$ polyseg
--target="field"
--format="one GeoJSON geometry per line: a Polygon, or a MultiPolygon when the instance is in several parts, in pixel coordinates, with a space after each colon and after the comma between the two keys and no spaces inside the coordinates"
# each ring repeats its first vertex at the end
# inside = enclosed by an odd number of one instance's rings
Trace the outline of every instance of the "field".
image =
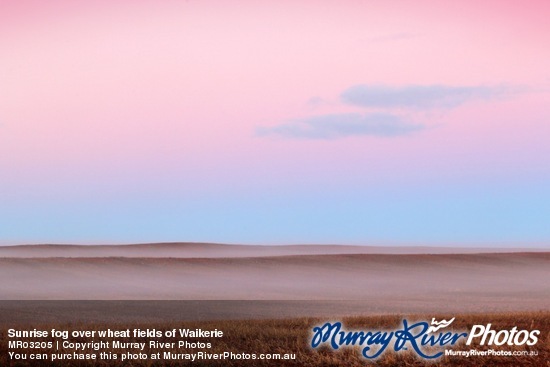
{"type": "MultiPolygon", "coordinates": [[[[311,328],[326,319],[306,317],[287,319],[253,320],[192,321],[150,323],[139,322],[115,323],[103,323],[85,322],[66,324],[42,324],[37,320],[32,327],[47,330],[54,328],[58,329],[83,330],[150,328],[161,330],[169,330],[175,328],[188,328],[217,329],[225,331],[221,339],[187,339],[191,341],[212,342],[212,348],[207,352],[262,353],[296,353],[296,359],[288,361],[246,360],[206,360],[192,362],[137,360],[127,363],[109,361],[87,362],[47,362],[9,361],[8,357],[6,327],[2,329],[0,336],[0,366],[133,366],[181,366],[185,365],[202,366],[393,366],[418,366],[423,365],[438,366],[546,366],[550,356],[550,312],[525,312],[523,313],[512,313],[457,315],[453,326],[454,330],[468,329],[475,324],[492,323],[494,329],[510,329],[516,325],[519,329],[529,329],[535,327],[541,331],[541,339],[535,347],[495,347],[504,350],[536,350],[539,355],[532,357],[509,357],[481,356],[473,357],[445,356],[434,362],[427,363],[410,352],[386,352],[374,363],[362,358],[358,349],[348,348],[336,352],[325,348],[314,350],[309,347],[311,328]]],[[[399,324],[404,316],[392,315],[384,316],[360,316],[343,318],[343,323],[350,328],[380,330],[399,324]]],[[[435,315],[408,315],[407,320],[428,320],[435,315]]],[[[176,348],[165,350],[180,353],[197,351],[176,348]]],[[[460,345],[454,349],[468,350],[468,346],[460,345]]],[[[141,341],[140,338],[124,338],[130,341],[141,341]]],[[[81,342],[92,340],[89,338],[76,338],[81,342]]],[[[121,353],[116,349],[111,349],[111,353],[121,353]]],[[[155,352],[146,348],[147,353],[155,352]]],[[[440,319],[449,316],[439,315],[440,319]]],[[[160,337],[160,341],[168,340],[160,337]]]]}
{"type": "MultiPolygon", "coordinates": [[[[388,313],[392,314],[438,312],[468,313],[481,311],[492,312],[511,312],[547,309],[550,292],[550,283],[533,280],[550,278],[550,252],[511,252],[471,253],[472,249],[454,249],[406,248],[386,248],[387,253],[381,254],[379,248],[344,246],[238,246],[183,244],[159,244],[157,245],[113,246],[108,248],[80,246],[44,246],[0,248],[0,278],[11,280],[0,283],[0,300],[244,300],[361,301],[360,308],[374,314],[388,313]],[[417,251],[436,252],[422,254],[417,251]]],[[[307,316],[293,313],[292,317],[307,316]]]]}
{"type": "MultiPolygon", "coordinates": [[[[410,351],[386,352],[374,362],[363,359],[358,348],[345,348],[335,352],[324,347],[318,350],[309,348],[313,326],[329,321],[342,320],[347,328],[366,330],[386,330],[399,327],[404,317],[410,321],[426,321],[456,318],[449,330],[467,331],[475,324],[492,324],[492,329],[540,330],[539,342],[533,347],[504,345],[492,349],[517,350],[538,353],[531,356],[444,356],[428,366],[546,366],[550,355],[550,282],[550,252],[542,250],[492,249],[412,248],[390,248],[339,246],[232,246],[209,244],[147,244],[131,246],[56,246],[52,245],[0,247],[0,324],[0,366],[183,366],[419,366],[427,364],[410,351]],[[160,350],[145,347],[147,358],[124,362],[102,359],[98,361],[37,361],[9,359],[7,329],[30,330],[50,330],[121,330],[146,329],[167,330],[183,328],[220,329],[225,333],[222,339],[211,340],[212,348],[200,349],[173,348],[162,350],[179,353],[203,351],[207,352],[262,353],[295,354],[297,358],[288,360],[245,360],[241,359],[199,360],[192,363],[179,360],[151,361],[150,355],[160,350]]],[[[70,337],[74,342],[92,342],[94,337],[70,337]]],[[[140,342],[140,338],[131,336],[116,339],[122,341],[140,342]]],[[[110,353],[122,354],[125,350],[111,347],[110,353]]],[[[469,349],[473,346],[457,345],[454,349],[469,349]]],[[[61,349],[55,353],[72,352],[61,349]]],[[[475,346],[479,351],[487,346],[475,346]]]]}

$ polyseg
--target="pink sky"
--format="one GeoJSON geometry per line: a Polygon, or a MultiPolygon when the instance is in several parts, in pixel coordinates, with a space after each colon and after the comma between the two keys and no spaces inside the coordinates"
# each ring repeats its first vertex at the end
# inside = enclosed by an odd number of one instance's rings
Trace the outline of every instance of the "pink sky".
{"type": "MultiPolygon", "coordinates": [[[[346,191],[361,193],[388,187],[472,186],[515,181],[526,189],[549,181],[550,113],[550,31],[549,26],[550,2],[490,1],[471,2],[451,1],[384,2],[344,1],[259,2],[165,1],[78,2],[62,0],[49,2],[29,1],[0,1],[0,170],[8,209],[0,217],[10,218],[9,209],[42,205],[45,211],[56,200],[83,204],[123,196],[153,201],[157,195],[187,200],[216,197],[221,200],[277,190],[289,201],[305,192],[318,192],[319,198],[346,191]],[[433,86],[505,89],[488,98],[473,98],[452,108],[366,108],[344,102],[341,93],[356,85],[392,87],[433,86]],[[423,126],[422,130],[406,136],[384,137],[361,134],[333,139],[304,139],[281,136],[272,128],[319,116],[349,114],[368,115],[374,113],[391,114],[423,126]],[[257,134],[263,128],[272,133],[257,134]]],[[[4,241],[33,240],[14,228],[4,241]]],[[[370,237],[358,231],[356,241],[368,241],[370,237]]],[[[306,234],[295,241],[308,240],[306,234]]]]}

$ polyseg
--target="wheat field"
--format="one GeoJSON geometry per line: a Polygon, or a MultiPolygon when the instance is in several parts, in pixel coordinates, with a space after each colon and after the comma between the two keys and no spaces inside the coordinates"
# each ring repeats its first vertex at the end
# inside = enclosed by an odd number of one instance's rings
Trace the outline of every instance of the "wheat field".
{"type": "MultiPolygon", "coordinates": [[[[206,350],[210,353],[232,352],[236,353],[293,353],[297,357],[292,360],[202,360],[196,361],[166,360],[154,361],[150,359],[123,362],[110,360],[88,361],[17,361],[9,359],[8,351],[7,324],[4,324],[0,335],[0,366],[188,366],[351,366],[417,366],[428,365],[433,367],[446,366],[547,366],[550,355],[550,312],[521,312],[519,313],[469,314],[457,315],[453,326],[456,330],[465,329],[469,330],[473,325],[491,323],[494,329],[510,329],[516,325],[520,330],[538,328],[541,332],[538,343],[532,347],[492,347],[493,349],[514,350],[536,350],[538,355],[530,357],[504,357],[492,356],[474,357],[444,356],[437,360],[428,362],[407,351],[394,352],[389,350],[373,362],[363,358],[357,348],[346,348],[336,351],[324,347],[315,350],[309,347],[312,327],[326,320],[307,317],[285,319],[251,320],[188,321],[153,323],[134,322],[120,323],[56,323],[40,324],[40,320],[29,324],[35,328],[47,330],[54,328],[58,330],[104,330],[108,328],[118,330],[139,328],[144,329],[168,330],[176,328],[195,328],[223,330],[224,334],[222,338],[185,339],[190,342],[210,342],[212,347],[206,350]]],[[[341,319],[347,327],[365,330],[380,330],[398,326],[404,315],[350,316],[341,319]]],[[[408,320],[429,320],[433,317],[445,318],[449,315],[407,315],[408,320]]],[[[195,352],[199,349],[176,348],[162,350],[177,353],[195,352]]],[[[148,338],[138,338],[130,337],[117,340],[133,342],[148,341],[148,338]]],[[[81,342],[93,341],[93,338],[79,337],[70,340],[81,342]]],[[[452,347],[457,350],[465,350],[471,348],[463,344],[452,347]]],[[[159,351],[150,349],[148,344],[143,352],[148,354],[159,351]]],[[[107,349],[106,351],[121,354],[121,349],[107,349]]],[[[154,339],[166,343],[169,338],[162,337],[154,339]]],[[[101,338],[105,341],[111,341],[117,338],[101,338]]]]}

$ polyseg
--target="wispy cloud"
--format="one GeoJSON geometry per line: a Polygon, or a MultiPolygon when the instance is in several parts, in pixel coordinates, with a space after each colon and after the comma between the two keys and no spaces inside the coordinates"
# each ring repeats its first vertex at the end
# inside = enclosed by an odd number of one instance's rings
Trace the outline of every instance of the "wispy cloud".
{"type": "Polygon", "coordinates": [[[324,99],[318,96],[316,96],[311,98],[307,101],[307,104],[312,107],[316,107],[327,103],[324,99]]]}
{"type": "Polygon", "coordinates": [[[381,113],[373,114],[365,114],[352,113],[348,114],[334,114],[315,116],[305,119],[295,120],[282,124],[271,127],[262,127],[257,129],[257,134],[262,136],[269,135],[277,135],[288,138],[307,139],[323,139],[327,140],[353,136],[364,136],[393,137],[406,135],[424,129],[424,125],[414,124],[404,120],[400,117],[392,114],[381,113]]]}
{"type": "Polygon", "coordinates": [[[453,86],[437,85],[412,85],[400,87],[396,87],[380,85],[359,85],[348,88],[341,95],[342,102],[356,106],[376,108],[417,108],[421,109],[438,108],[452,108],[471,100],[486,99],[491,99],[509,92],[509,88],[501,86],[494,87],[488,86],[461,86],[457,87],[453,86]]]}
{"type": "MultiPolygon", "coordinates": [[[[435,110],[447,110],[473,100],[489,100],[503,97],[509,95],[525,92],[526,87],[505,85],[495,86],[457,86],[435,85],[409,85],[400,87],[383,85],[357,85],[344,90],[340,95],[340,103],[362,108],[378,110],[376,112],[327,114],[292,120],[270,127],[260,127],[255,131],[258,136],[276,135],[287,138],[306,139],[323,139],[327,140],[355,136],[395,137],[408,135],[425,129],[429,126],[435,126],[433,122],[426,125],[413,122],[416,118],[410,119],[403,116],[413,117],[420,111],[431,113],[435,110]]],[[[326,103],[322,98],[315,97],[308,101],[309,106],[314,106],[326,103]]]]}

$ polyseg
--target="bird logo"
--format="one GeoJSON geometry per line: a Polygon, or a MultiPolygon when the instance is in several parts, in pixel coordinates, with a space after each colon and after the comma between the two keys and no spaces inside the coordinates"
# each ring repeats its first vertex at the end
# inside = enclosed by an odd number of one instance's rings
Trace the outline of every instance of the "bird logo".
{"type": "Polygon", "coordinates": [[[439,322],[434,319],[436,318],[432,318],[431,325],[433,325],[429,327],[427,331],[427,333],[433,333],[443,328],[445,328],[449,326],[455,319],[454,317],[448,321],[443,319],[444,320],[439,321],[439,322]]]}

